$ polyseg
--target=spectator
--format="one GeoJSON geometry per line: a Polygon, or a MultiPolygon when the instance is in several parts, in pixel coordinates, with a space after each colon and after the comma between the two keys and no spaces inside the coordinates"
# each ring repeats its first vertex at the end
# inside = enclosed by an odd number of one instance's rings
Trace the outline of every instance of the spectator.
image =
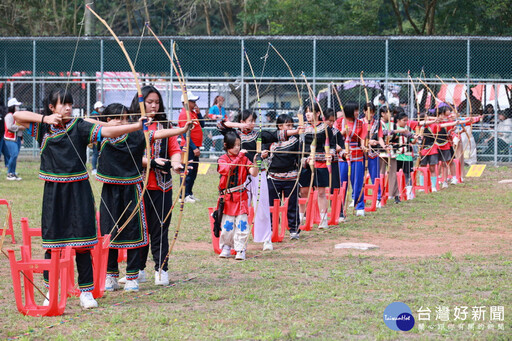
{"type": "Polygon", "coordinates": [[[268,111],[266,115],[267,121],[267,123],[275,123],[276,121],[276,112],[274,111],[269,111],[269,113],[268,111]]]}
{"type": "Polygon", "coordinates": [[[378,104],[379,108],[386,105],[386,97],[384,95],[380,95],[378,99],[378,104]]]}
{"type": "Polygon", "coordinates": [[[214,98],[213,104],[209,109],[208,117],[211,119],[220,120],[225,120],[226,118],[226,114],[225,110],[223,106],[225,100],[226,99],[222,96],[219,95],[214,98]]]}
{"type": "Polygon", "coordinates": [[[505,141],[508,145],[512,145],[512,108],[508,108],[503,111],[500,111],[498,116],[499,118],[499,122],[497,126],[498,137],[505,141]]]}
{"type": "Polygon", "coordinates": [[[3,104],[3,102],[0,102],[0,161],[2,153],[4,157],[4,162],[6,169],[8,162],[9,156],[6,145],[5,145],[4,141],[5,123],[4,119],[7,113],[7,109],[3,104]]]}
{"type": "Polygon", "coordinates": [[[483,122],[486,123],[490,123],[494,121],[495,112],[494,108],[492,104],[487,104],[485,107],[484,111],[483,115],[484,114],[483,122]]]}
{"type": "MultiPolygon", "coordinates": [[[[96,174],[97,170],[98,151],[98,147],[97,143],[93,143],[91,146],[92,152],[91,165],[92,163],[92,174],[96,174]]],[[[90,116],[94,119],[99,119],[99,115],[103,112],[104,106],[102,102],[98,101],[94,104],[94,108],[90,116]]]]}
{"type": "MultiPolygon", "coordinates": [[[[188,153],[188,157],[190,161],[190,167],[186,176],[185,183],[185,198],[180,198],[187,203],[194,203],[200,199],[194,197],[192,189],[197,175],[199,163],[199,157],[201,153],[200,148],[203,142],[203,133],[202,129],[204,126],[204,121],[196,102],[200,97],[195,95],[190,91],[187,92],[189,110],[191,115],[191,120],[198,122],[190,131],[190,143],[188,153]]],[[[187,119],[187,114],[184,101],[184,97],[182,94],[181,99],[184,106],[181,111],[179,117],[179,126],[181,127],[185,126],[187,119]]],[[[184,137],[181,144],[182,147],[186,145],[186,140],[184,137]]]]}
{"type": "Polygon", "coordinates": [[[11,98],[8,102],[8,112],[5,117],[5,121],[4,142],[6,145],[9,155],[9,159],[7,165],[7,180],[15,180],[19,181],[23,179],[16,174],[16,165],[21,145],[24,127],[17,124],[16,123],[13,115],[15,111],[19,111],[19,107],[22,103],[15,98],[11,98]]]}
{"type": "MultiPolygon", "coordinates": [[[[223,106],[225,99],[223,96],[218,95],[214,99],[212,106],[209,109],[208,118],[219,121],[221,120],[224,121],[228,119],[225,109],[223,106]]],[[[224,138],[217,129],[212,129],[214,130],[210,130],[207,136],[211,142],[211,146],[210,151],[223,151],[223,140],[224,138]]],[[[209,143],[205,141],[206,147],[209,143]]]]}
{"type": "Polygon", "coordinates": [[[407,99],[400,99],[399,106],[402,107],[405,112],[408,116],[413,119],[417,117],[416,107],[415,109],[414,106],[411,108],[409,107],[407,99]]]}
{"type": "MultiPolygon", "coordinates": [[[[503,111],[499,111],[498,115],[499,121],[496,127],[497,134],[499,141],[498,139],[499,148],[508,148],[512,143],[512,108],[508,108],[503,111]]],[[[490,134],[492,135],[484,141],[489,144],[489,148],[494,149],[494,134],[490,134]]]]}

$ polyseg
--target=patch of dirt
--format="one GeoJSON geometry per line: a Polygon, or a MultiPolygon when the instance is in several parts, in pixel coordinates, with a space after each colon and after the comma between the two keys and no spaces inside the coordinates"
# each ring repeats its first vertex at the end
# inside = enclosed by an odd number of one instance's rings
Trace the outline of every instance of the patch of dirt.
{"type": "MultiPolygon", "coordinates": [[[[449,252],[454,256],[471,255],[508,254],[512,254],[512,234],[501,231],[490,231],[482,232],[469,230],[461,234],[445,231],[442,236],[438,236],[421,239],[414,238],[408,239],[399,239],[376,236],[368,233],[364,234],[362,238],[349,238],[341,242],[368,242],[379,246],[380,248],[368,251],[335,249],[335,254],[362,253],[366,253],[370,255],[379,255],[389,257],[423,257],[440,256],[449,252]]],[[[335,243],[329,243],[334,250],[335,243]]]]}
{"type": "MultiPolygon", "coordinates": [[[[439,228],[429,229],[428,237],[419,232],[404,231],[403,235],[396,238],[391,236],[368,232],[360,233],[355,237],[324,238],[314,231],[304,233],[304,242],[291,242],[285,239],[283,243],[274,243],[275,249],[286,254],[317,255],[327,256],[332,255],[363,254],[390,257],[436,257],[450,252],[453,256],[472,255],[507,254],[512,255],[512,234],[503,226],[494,225],[492,230],[478,231],[467,228],[439,228]],[[348,242],[361,243],[369,243],[377,245],[379,249],[367,250],[345,249],[334,249],[335,244],[348,242]]],[[[175,244],[175,249],[181,251],[189,250],[208,251],[213,251],[211,243],[203,242],[184,242],[175,244]]],[[[250,242],[248,246],[248,257],[263,254],[261,250],[262,244],[250,242]]]]}

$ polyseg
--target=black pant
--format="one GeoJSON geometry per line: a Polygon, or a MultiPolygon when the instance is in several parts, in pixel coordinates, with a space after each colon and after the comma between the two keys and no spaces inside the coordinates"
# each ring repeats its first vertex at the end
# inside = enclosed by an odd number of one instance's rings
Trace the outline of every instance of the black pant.
{"type": "MultiPolygon", "coordinates": [[[[127,268],[126,266],[127,279],[134,279],[138,278],[138,274],[140,261],[140,248],[133,249],[127,249],[127,268]]],[[[119,274],[118,259],[119,249],[114,248],[110,248],[109,251],[108,261],[107,268],[107,274],[113,275],[117,278],[119,274]]]]}
{"type": "MultiPolygon", "coordinates": [[[[169,248],[169,240],[168,236],[171,217],[169,217],[165,223],[162,222],[172,206],[172,190],[165,192],[157,190],[147,190],[144,195],[144,202],[146,209],[146,215],[152,255],[155,263],[155,271],[158,271],[162,262],[164,263],[162,269],[167,272],[168,268],[168,260],[163,261],[166,258],[169,248]]],[[[144,270],[146,266],[146,262],[149,251],[149,246],[140,247],[140,257],[141,261],[139,267],[140,270],[144,270]]]]}
{"type": "Polygon", "coordinates": [[[193,150],[190,150],[188,155],[190,162],[188,171],[186,176],[185,185],[185,197],[190,195],[194,195],[192,190],[197,176],[199,163],[199,157],[194,155],[193,150]]]}
{"type": "MultiPolygon", "coordinates": [[[[75,249],[77,270],[78,274],[78,282],[80,291],[91,291],[94,289],[93,278],[93,270],[91,254],[89,249],[75,249]]],[[[49,275],[48,271],[44,271],[43,276],[45,284],[48,285],[49,283],[49,275]]],[[[47,259],[51,259],[51,250],[47,248],[44,258],[47,259]]]]}
{"type": "Polygon", "coordinates": [[[397,160],[397,171],[401,169],[402,169],[405,176],[406,182],[406,186],[408,186],[412,185],[411,180],[411,174],[413,167],[413,161],[403,161],[397,160]]]}
{"type": "Polygon", "coordinates": [[[287,219],[288,217],[288,224],[290,232],[291,233],[297,232],[299,219],[298,218],[298,187],[297,185],[290,196],[290,194],[294,186],[296,181],[294,180],[287,181],[275,180],[268,178],[269,200],[269,204],[272,206],[274,202],[274,199],[279,199],[281,195],[284,199],[289,197],[287,219]]]}

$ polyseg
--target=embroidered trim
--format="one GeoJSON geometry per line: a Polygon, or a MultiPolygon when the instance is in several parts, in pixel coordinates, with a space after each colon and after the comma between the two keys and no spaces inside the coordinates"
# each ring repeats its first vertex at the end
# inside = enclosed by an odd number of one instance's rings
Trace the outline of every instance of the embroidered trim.
{"type": "Polygon", "coordinates": [[[143,179],[142,175],[137,175],[134,177],[129,178],[115,177],[111,177],[98,173],[96,175],[96,179],[101,182],[110,184],[127,185],[132,185],[143,181],[143,179]]]}
{"type": "Polygon", "coordinates": [[[44,248],[52,249],[57,248],[63,248],[67,246],[78,247],[92,247],[92,246],[97,244],[98,240],[94,237],[96,239],[89,241],[72,241],[66,242],[58,241],[54,242],[50,241],[43,241],[42,246],[44,248]]]}
{"type": "Polygon", "coordinates": [[[80,173],[74,174],[58,174],[46,173],[40,170],[39,174],[39,178],[45,181],[55,182],[59,182],[63,183],[68,182],[76,182],[85,180],[89,178],[87,171],[84,171],[80,173]]]}
{"type": "MultiPolygon", "coordinates": [[[[138,215],[139,219],[138,228],[139,226],[141,237],[142,235],[142,240],[138,241],[118,241],[116,240],[112,241],[110,247],[118,249],[130,249],[145,246],[149,244],[148,237],[148,233],[146,216],[145,209],[144,200],[141,200],[139,206],[139,211],[138,215]]],[[[137,196],[140,197],[142,190],[142,182],[136,184],[137,196]]]]}
{"type": "Polygon", "coordinates": [[[79,284],[79,288],[80,292],[90,292],[94,290],[94,283],[87,283],[85,284],[79,284]]]}

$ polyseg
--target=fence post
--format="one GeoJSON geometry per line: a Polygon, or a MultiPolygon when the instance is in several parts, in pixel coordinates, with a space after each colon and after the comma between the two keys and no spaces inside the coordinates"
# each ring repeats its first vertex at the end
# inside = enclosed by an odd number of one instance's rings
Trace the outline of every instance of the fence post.
{"type": "Polygon", "coordinates": [[[469,118],[470,114],[470,107],[469,103],[471,100],[470,81],[470,40],[468,37],[467,42],[467,82],[466,87],[469,98],[467,98],[466,107],[466,113],[469,118]]]}
{"type": "MultiPolygon", "coordinates": [[[[316,36],[313,40],[313,68],[312,73],[313,81],[312,79],[313,85],[313,94],[316,94],[316,64],[317,50],[316,52],[317,45],[317,41],[316,36]]],[[[313,103],[310,104],[313,105],[313,103]]]]}
{"type": "Polygon", "coordinates": [[[497,166],[498,158],[498,129],[497,125],[499,120],[498,117],[498,107],[499,109],[498,102],[498,84],[495,83],[493,84],[495,96],[494,111],[494,164],[495,168],[497,166]]]}
{"type": "MultiPolygon", "coordinates": [[[[174,110],[173,106],[174,100],[173,98],[174,94],[174,70],[172,64],[173,59],[174,61],[174,55],[172,52],[171,57],[171,59],[169,67],[170,67],[170,80],[171,90],[168,96],[168,105],[167,107],[170,113],[170,119],[174,119],[174,110]]],[[[169,51],[173,51],[174,39],[171,39],[170,42],[169,51]]]]}
{"type": "Polygon", "coordinates": [[[104,41],[102,38],[100,41],[100,73],[101,79],[100,77],[101,93],[101,99],[104,103],[105,100],[104,95],[104,41]]]}
{"type": "Polygon", "coordinates": [[[240,107],[242,111],[245,109],[244,98],[245,94],[245,90],[244,71],[244,51],[245,47],[244,40],[242,37],[241,42],[241,93],[240,98],[241,104],[240,102],[240,107]]]}
{"type": "MultiPolygon", "coordinates": [[[[36,96],[37,92],[36,77],[36,40],[33,40],[33,72],[32,77],[33,81],[33,85],[32,106],[32,111],[36,113],[36,96]]],[[[37,151],[38,147],[36,138],[34,141],[32,148],[32,153],[33,157],[37,157],[37,151]]]]}
{"type": "Polygon", "coordinates": [[[333,108],[333,106],[331,102],[332,96],[333,90],[332,92],[332,87],[333,83],[329,82],[331,83],[328,83],[328,93],[329,95],[327,96],[328,102],[328,106],[329,108],[333,108]]]}

